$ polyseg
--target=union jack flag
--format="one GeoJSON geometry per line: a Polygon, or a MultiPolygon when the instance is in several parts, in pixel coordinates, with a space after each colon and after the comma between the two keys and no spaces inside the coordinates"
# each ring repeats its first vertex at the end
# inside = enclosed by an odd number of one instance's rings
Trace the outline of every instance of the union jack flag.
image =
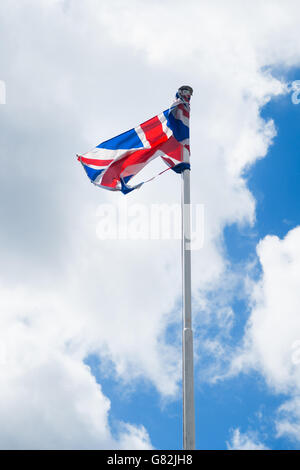
{"type": "MultiPolygon", "coordinates": [[[[190,99],[192,92],[191,87],[181,87],[176,94],[176,99],[170,108],[134,128],[100,144],[88,152],[77,156],[84,168],[91,182],[97,186],[114,191],[121,191],[125,194],[141,186],[145,181],[130,187],[127,183],[153,159],[160,157],[169,168],[159,173],[160,174],[170,169],[178,173],[190,168],[189,159],[189,133],[190,99]]],[[[155,176],[147,180],[154,180],[155,176]]]]}

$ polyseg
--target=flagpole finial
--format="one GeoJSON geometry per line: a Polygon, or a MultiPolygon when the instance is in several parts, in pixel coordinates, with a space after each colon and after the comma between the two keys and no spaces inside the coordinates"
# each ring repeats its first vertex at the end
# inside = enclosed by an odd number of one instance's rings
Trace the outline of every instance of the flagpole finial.
{"type": "Polygon", "coordinates": [[[183,86],[181,86],[178,91],[181,92],[186,92],[190,94],[191,96],[193,93],[193,88],[189,86],[185,85],[183,86]]]}
{"type": "Polygon", "coordinates": [[[186,103],[189,103],[192,95],[193,94],[193,90],[192,87],[186,85],[179,87],[177,94],[176,93],[177,98],[181,98],[182,101],[186,103]]]}

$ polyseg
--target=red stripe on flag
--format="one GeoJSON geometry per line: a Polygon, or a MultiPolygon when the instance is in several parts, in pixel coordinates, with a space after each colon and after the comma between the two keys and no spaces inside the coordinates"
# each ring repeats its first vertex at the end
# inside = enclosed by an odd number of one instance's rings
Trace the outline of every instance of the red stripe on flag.
{"type": "Polygon", "coordinates": [[[121,176],[135,175],[144,167],[155,153],[156,151],[160,150],[168,156],[173,158],[179,162],[182,161],[182,145],[172,136],[161,144],[151,149],[138,150],[112,163],[104,173],[102,179],[101,184],[105,186],[112,186],[114,181],[119,181],[121,176]],[[138,171],[135,170],[138,166],[138,171]]]}
{"type": "Polygon", "coordinates": [[[190,116],[190,115],[189,111],[187,111],[184,105],[180,104],[179,106],[178,104],[178,107],[182,112],[185,117],[189,118],[190,116]]]}
{"type": "Polygon", "coordinates": [[[149,158],[156,152],[156,148],[152,149],[148,149],[138,150],[112,163],[104,173],[102,179],[102,185],[111,186],[111,182],[115,179],[118,181],[120,180],[120,176],[123,175],[124,170],[129,167],[138,163],[142,166],[146,165],[149,158]]]}
{"type": "Polygon", "coordinates": [[[107,160],[103,160],[87,158],[86,157],[78,156],[78,160],[83,162],[84,163],[93,165],[98,166],[108,166],[113,160],[114,159],[107,160]]]}
{"type": "Polygon", "coordinates": [[[164,133],[161,122],[157,116],[154,117],[140,125],[146,136],[146,138],[152,147],[157,145],[167,140],[168,138],[166,134],[164,133]]]}

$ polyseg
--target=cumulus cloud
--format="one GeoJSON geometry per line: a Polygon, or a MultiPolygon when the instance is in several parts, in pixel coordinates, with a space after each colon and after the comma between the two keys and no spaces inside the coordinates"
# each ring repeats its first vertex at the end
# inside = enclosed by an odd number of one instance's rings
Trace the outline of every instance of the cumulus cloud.
{"type": "Polygon", "coordinates": [[[278,436],[286,434],[300,440],[299,425],[300,421],[299,410],[300,376],[300,340],[299,336],[300,328],[300,293],[299,289],[300,269],[300,227],[296,227],[287,233],[284,238],[280,239],[276,236],[267,236],[258,244],[257,251],[262,268],[262,277],[254,286],[252,298],[253,306],[246,329],[242,350],[237,354],[232,363],[232,372],[245,371],[250,368],[260,371],[273,391],[288,394],[292,397],[279,408],[276,423],[278,436]]]}
{"type": "Polygon", "coordinates": [[[300,386],[300,371],[297,359],[297,345],[299,340],[300,322],[298,313],[300,308],[299,282],[300,270],[300,252],[299,248],[300,234],[300,226],[289,231],[285,238],[280,239],[276,236],[267,236],[258,244],[257,251],[263,272],[262,277],[259,282],[255,285],[252,298],[253,307],[246,330],[244,351],[236,360],[233,366],[242,368],[248,364],[260,368],[271,386],[276,390],[282,392],[288,392],[300,386]]]}
{"type": "Polygon", "coordinates": [[[239,428],[232,430],[231,440],[227,444],[227,449],[230,450],[268,450],[268,448],[257,439],[256,433],[241,433],[239,428]]]}
{"type": "Polygon", "coordinates": [[[148,449],[152,447],[149,436],[143,426],[138,426],[128,423],[116,423],[116,432],[112,434],[109,424],[110,401],[103,393],[80,354],[80,348],[72,346],[71,341],[75,334],[78,324],[67,317],[65,307],[59,299],[34,292],[29,292],[23,288],[7,289],[2,287],[0,291],[0,332],[0,384],[1,445],[1,449],[112,449],[119,448],[148,449]]]}
{"type": "MultiPolygon", "coordinates": [[[[6,447],[59,446],[62,422],[70,421],[70,440],[61,445],[80,446],[80,433],[89,428],[82,446],[109,446],[112,441],[107,423],[108,401],[82,361],[92,352],[110,361],[115,378],[130,382],[140,378],[151,381],[164,398],[177,396],[180,373],[180,247],[177,241],[101,240],[97,239],[98,207],[102,203],[118,204],[120,195],[98,190],[89,184],[74,156],[99,142],[133,126],[167,107],[178,86],[187,83],[194,87],[191,128],[192,142],[192,196],[194,203],[205,204],[204,248],[193,253],[193,284],[195,308],[201,306],[198,290],[213,289],[228,265],[221,240],[225,224],[250,224],[255,222],[255,201],[242,174],[246,168],[265,156],[276,134],[274,123],[260,118],[260,109],[271,97],[285,92],[285,84],[271,75],[270,65],[296,65],[300,59],[300,47],[297,40],[299,6],[297,2],[258,2],[247,6],[238,2],[190,2],[186,12],[180,2],[130,2],[125,5],[121,2],[63,1],[58,0],[13,2],[6,0],[1,3],[1,41],[7,45],[0,59],[2,76],[7,88],[7,104],[1,108],[1,201],[1,246],[3,297],[3,341],[11,338],[17,359],[5,370],[2,400],[4,424],[1,429],[6,447]],[[14,420],[8,422],[8,411],[21,404],[35,389],[37,396],[28,413],[23,408],[14,420]],[[41,425],[40,438],[25,432],[30,414],[35,417],[36,433],[41,425]],[[23,354],[29,345],[37,353],[23,367],[23,354]],[[178,326],[178,335],[170,343],[167,333],[169,325],[178,326]],[[63,411],[45,417],[50,403],[63,411]],[[87,399],[81,401],[81,390],[86,388],[87,399]],[[46,386],[48,373],[54,390],[46,386]],[[96,408],[98,413],[94,422],[91,411],[96,408]],[[79,392],[72,394],[72,383],[79,392]],[[16,313],[7,315],[12,307],[16,313]]],[[[128,204],[174,203],[180,200],[180,179],[167,174],[128,196],[128,204]]],[[[151,446],[145,429],[124,425],[118,446],[151,446]]],[[[9,343],[5,350],[10,357],[13,346],[9,343]]],[[[225,320],[231,316],[225,308],[225,320]]]]}

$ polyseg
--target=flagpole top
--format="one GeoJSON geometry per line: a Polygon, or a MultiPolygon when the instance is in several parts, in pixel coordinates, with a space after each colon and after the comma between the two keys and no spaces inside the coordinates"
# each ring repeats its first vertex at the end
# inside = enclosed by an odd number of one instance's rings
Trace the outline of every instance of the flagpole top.
{"type": "Polygon", "coordinates": [[[176,96],[176,97],[181,99],[181,100],[187,104],[189,104],[193,91],[192,87],[185,85],[179,88],[177,93],[176,96]]]}
{"type": "Polygon", "coordinates": [[[193,94],[193,88],[189,86],[185,85],[183,86],[182,86],[177,90],[180,92],[186,92],[191,95],[193,94]]]}

